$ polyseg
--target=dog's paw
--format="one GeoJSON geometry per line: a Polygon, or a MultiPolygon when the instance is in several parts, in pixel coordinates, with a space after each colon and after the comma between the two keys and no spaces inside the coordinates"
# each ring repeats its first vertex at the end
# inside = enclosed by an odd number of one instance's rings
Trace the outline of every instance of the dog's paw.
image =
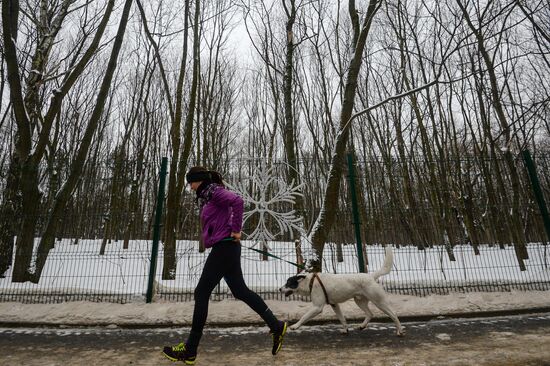
{"type": "Polygon", "coordinates": [[[345,329],[340,329],[340,333],[343,335],[347,335],[349,333],[347,328],[343,328],[345,329]]]}
{"type": "Polygon", "coordinates": [[[294,324],[290,326],[289,329],[294,330],[298,329],[299,327],[299,325],[298,324],[294,324]]]}
{"type": "Polygon", "coordinates": [[[397,330],[396,335],[399,337],[404,337],[406,332],[405,331],[404,329],[400,329],[402,330],[397,330]]]}

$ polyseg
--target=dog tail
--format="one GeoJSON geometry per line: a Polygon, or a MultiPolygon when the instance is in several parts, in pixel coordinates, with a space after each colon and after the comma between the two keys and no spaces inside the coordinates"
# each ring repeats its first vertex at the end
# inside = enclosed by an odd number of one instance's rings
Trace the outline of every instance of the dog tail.
{"type": "Polygon", "coordinates": [[[380,277],[389,274],[393,265],[393,252],[390,246],[386,246],[385,253],[385,257],[383,265],[380,269],[373,273],[373,276],[376,281],[380,277]]]}

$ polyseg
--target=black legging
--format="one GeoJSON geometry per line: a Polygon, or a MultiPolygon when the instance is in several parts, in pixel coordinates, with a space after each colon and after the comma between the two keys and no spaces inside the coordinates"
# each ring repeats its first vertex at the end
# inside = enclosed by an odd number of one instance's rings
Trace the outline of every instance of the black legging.
{"type": "Polygon", "coordinates": [[[217,243],[213,246],[204,266],[200,279],[195,289],[194,294],[195,302],[191,332],[188,340],[186,343],[188,348],[195,351],[199,343],[208,313],[209,299],[212,292],[223,277],[235,298],[244,302],[264,320],[271,330],[276,330],[279,324],[278,321],[261,297],[249,289],[245,283],[242,272],[240,259],[241,253],[241,248],[240,244],[230,241],[223,241],[217,243]]]}

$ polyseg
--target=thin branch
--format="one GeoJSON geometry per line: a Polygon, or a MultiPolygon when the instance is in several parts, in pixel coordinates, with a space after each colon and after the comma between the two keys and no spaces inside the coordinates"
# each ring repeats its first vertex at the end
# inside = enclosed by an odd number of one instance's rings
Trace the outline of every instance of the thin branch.
{"type": "Polygon", "coordinates": [[[159,47],[155,40],[154,40],[147,24],[147,20],[145,12],[143,8],[140,0],[136,0],[137,7],[138,6],[145,32],[155,51],[155,56],[159,65],[161,76],[162,81],[164,86],[166,98],[168,99],[168,104],[170,116],[173,123],[175,119],[174,109],[167,78],[164,66],[160,54],[159,47]]]}
{"type": "Polygon", "coordinates": [[[345,131],[350,127],[352,121],[365,114],[391,101],[399,99],[418,92],[430,87],[436,84],[443,83],[451,83],[449,82],[441,82],[437,79],[434,80],[417,88],[415,88],[402,93],[391,96],[383,100],[378,103],[363,110],[354,114],[346,123],[339,132],[337,139],[338,140],[343,136],[345,131]]]}

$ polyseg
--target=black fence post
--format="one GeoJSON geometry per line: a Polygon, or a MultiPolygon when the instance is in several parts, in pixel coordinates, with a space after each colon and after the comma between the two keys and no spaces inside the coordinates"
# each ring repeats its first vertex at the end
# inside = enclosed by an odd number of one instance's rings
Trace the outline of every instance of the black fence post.
{"type": "Polygon", "coordinates": [[[157,198],[157,202],[154,223],[151,259],[146,296],[146,303],[152,303],[154,279],[156,275],[156,268],[158,253],[158,247],[160,236],[160,232],[162,215],[165,190],[165,183],[167,172],[167,165],[168,159],[165,157],[162,158],[157,198]]]}
{"type": "Polygon", "coordinates": [[[543,194],[537,174],[535,165],[530,153],[529,150],[523,150],[522,153],[525,164],[527,168],[530,179],[535,197],[543,220],[543,222],[548,239],[550,240],[550,217],[544,198],[543,194]]]}
{"type": "Polygon", "coordinates": [[[351,152],[347,156],[350,187],[352,203],[353,225],[354,223],[355,234],[357,245],[356,245],[359,264],[359,271],[363,274],[365,271],[363,251],[360,228],[360,224],[359,213],[356,190],[355,181],[355,176],[353,162],[353,158],[351,152]]]}

